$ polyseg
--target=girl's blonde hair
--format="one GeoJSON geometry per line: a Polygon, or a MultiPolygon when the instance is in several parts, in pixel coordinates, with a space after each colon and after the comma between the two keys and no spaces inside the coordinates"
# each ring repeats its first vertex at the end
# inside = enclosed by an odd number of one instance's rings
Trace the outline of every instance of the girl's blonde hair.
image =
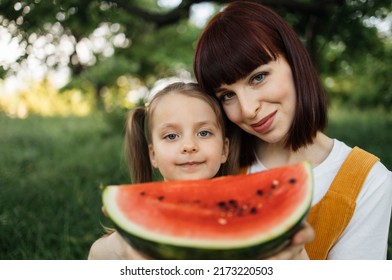
{"type": "MultiPolygon", "coordinates": [[[[160,91],[143,107],[137,107],[131,111],[127,119],[125,137],[125,150],[129,166],[132,183],[141,183],[153,181],[154,168],[152,167],[149,156],[149,150],[148,145],[151,144],[151,136],[153,125],[151,120],[155,109],[161,98],[167,94],[172,93],[181,94],[199,99],[205,101],[213,110],[216,115],[217,121],[219,126],[222,131],[223,139],[226,139],[225,116],[217,99],[204,93],[197,84],[193,83],[177,82],[169,85],[160,91]]],[[[238,172],[239,164],[234,163],[229,154],[228,160],[221,167],[216,176],[220,176],[230,174],[234,174],[238,172]]],[[[230,151],[234,148],[230,146],[230,151]]]]}

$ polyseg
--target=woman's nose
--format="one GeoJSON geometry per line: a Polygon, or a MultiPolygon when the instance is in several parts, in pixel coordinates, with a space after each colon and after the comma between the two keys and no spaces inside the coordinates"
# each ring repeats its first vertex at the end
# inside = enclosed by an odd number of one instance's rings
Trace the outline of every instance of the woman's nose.
{"type": "Polygon", "coordinates": [[[239,93],[238,96],[239,101],[241,110],[241,112],[244,118],[249,119],[254,119],[257,115],[258,112],[260,108],[260,104],[258,100],[251,95],[253,94],[243,94],[239,93]]]}

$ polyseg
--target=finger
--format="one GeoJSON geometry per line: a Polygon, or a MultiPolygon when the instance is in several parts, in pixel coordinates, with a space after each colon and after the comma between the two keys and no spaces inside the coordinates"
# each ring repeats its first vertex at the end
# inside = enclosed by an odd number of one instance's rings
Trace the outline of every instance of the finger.
{"type": "Polygon", "coordinates": [[[106,216],[107,216],[107,213],[104,206],[102,206],[101,209],[102,213],[106,216]]]}
{"type": "Polygon", "coordinates": [[[296,233],[292,239],[292,245],[302,245],[307,244],[313,241],[315,237],[315,233],[314,230],[309,223],[306,222],[301,230],[296,233]]]}
{"type": "Polygon", "coordinates": [[[303,250],[303,246],[299,245],[295,245],[297,246],[290,246],[281,251],[273,256],[269,257],[268,260],[283,260],[296,259],[300,259],[301,253],[303,250]]]}

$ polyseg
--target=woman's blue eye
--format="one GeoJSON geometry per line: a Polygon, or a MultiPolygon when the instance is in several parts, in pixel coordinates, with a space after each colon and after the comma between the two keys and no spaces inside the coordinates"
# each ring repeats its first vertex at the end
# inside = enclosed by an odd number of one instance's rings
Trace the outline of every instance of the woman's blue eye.
{"type": "Polygon", "coordinates": [[[221,95],[220,96],[219,98],[221,101],[222,102],[229,100],[235,95],[233,92],[227,92],[221,95]]]}
{"type": "Polygon", "coordinates": [[[251,80],[252,83],[255,84],[262,82],[265,78],[267,74],[263,72],[264,73],[259,73],[254,76],[253,77],[251,80]]]}

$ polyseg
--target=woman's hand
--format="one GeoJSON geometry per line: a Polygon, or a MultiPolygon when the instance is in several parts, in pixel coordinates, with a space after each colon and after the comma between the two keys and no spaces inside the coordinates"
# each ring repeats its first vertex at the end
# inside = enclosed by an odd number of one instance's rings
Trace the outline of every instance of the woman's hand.
{"type": "Polygon", "coordinates": [[[303,228],[300,231],[296,233],[292,239],[291,244],[287,247],[273,256],[272,256],[267,259],[272,260],[287,260],[291,259],[296,260],[308,260],[309,258],[304,247],[304,245],[309,243],[313,241],[315,233],[312,227],[306,221],[303,228]]]}

